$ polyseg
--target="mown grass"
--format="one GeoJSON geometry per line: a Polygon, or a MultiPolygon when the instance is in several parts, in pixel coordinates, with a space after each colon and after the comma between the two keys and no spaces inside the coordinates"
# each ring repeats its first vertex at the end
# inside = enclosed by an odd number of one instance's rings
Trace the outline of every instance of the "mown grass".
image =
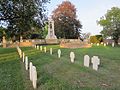
{"type": "Polygon", "coordinates": [[[30,90],[31,85],[30,87],[29,83],[30,83],[27,79],[26,75],[27,75],[24,70],[24,68],[21,62],[20,61],[19,57],[18,56],[18,52],[17,54],[16,48],[11,48],[13,49],[8,48],[4,49],[6,48],[2,49],[4,48],[0,48],[0,90],[30,90]]]}
{"type": "MultiPolygon", "coordinates": [[[[57,56],[57,51],[60,47],[57,45],[48,45],[47,48],[47,53],[41,52],[41,51],[31,47],[21,48],[29,58],[29,62],[32,61],[35,66],[36,66],[38,75],[37,86],[37,90],[119,90],[120,86],[120,48],[118,47],[113,48],[108,46],[108,47],[101,46],[97,47],[98,46],[94,46],[91,48],[69,49],[65,49],[61,48],[62,54],[60,60],[57,56]],[[85,54],[88,54],[91,58],[93,55],[97,55],[101,59],[101,63],[98,71],[94,71],[91,66],[88,68],[83,66],[83,58],[85,54]],[[72,51],[74,51],[76,56],[75,61],[76,62],[72,64],[70,61],[69,54],[72,51]],[[52,47],[53,49],[53,55],[49,55],[49,48],[52,47]]],[[[0,48],[0,90],[33,90],[31,83],[29,80],[29,76],[28,72],[26,72],[23,64],[19,59],[15,49],[4,49],[0,48]]]]}
{"type": "Polygon", "coordinates": [[[50,45],[52,46],[47,46],[47,53],[42,52],[33,48],[22,48],[29,57],[29,61],[32,61],[35,66],[37,67],[38,75],[38,90],[119,90],[120,86],[120,48],[118,47],[114,48],[110,47],[98,46],[100,47],[95,46],[91,48],[72,49],[61,49],[62,51],[62,56],[59,60],[57,56],[57,51],[60,47],[56,45],[57,46],[54,46],[50,45]],[[90,65],[90,68],[87,68],[83,66],[83,58],[85,54],[87,54],[91,57],[94,55],[98,55],[101,60],[101,64],[98,71],[94,71],[90,65]],[[70,51],[74,51],[76,56],[75,62],[74,64],[70,63],[70,60],[69,55],[70,51]],[[49,48],[52,47],[53,49],[53,55],[50,55],[49,52],[49,48]]]}

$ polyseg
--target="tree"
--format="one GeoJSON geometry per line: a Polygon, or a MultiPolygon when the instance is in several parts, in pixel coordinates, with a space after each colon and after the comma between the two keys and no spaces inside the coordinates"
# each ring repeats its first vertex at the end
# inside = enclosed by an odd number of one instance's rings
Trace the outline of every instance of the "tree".
{"type": "Polygon", "coordinates": [[[78,38],[80,34],[80,28],[83,26],[79,23],[81,22],[75,18],[77,18],[76,13],[76,9],[75,7],[71,2],[67,1],[63,1],[62,4],[59,5],[53,12],[53,13],[52,17],[55,23],[55,33],[58,38],[68,38],[66,39],[73,38],[78,38]]]}
{"type": "Polygon", "coordinates": [[[90,42],[93,43],[99,43],[103,42],[103,38],[102,35],[97,35],[93,36],[90,36],[90,42]]]}
{"type": "Polygon", "coordinates": [[[32,34],[34,30],[31,28],[36,27],[42,27],[44,23],[45,18],[46,20],[45,16],[44,11],[45,13],[45,9],[44,5],[50,0],[0,0],[0,22],[2,22],[6,23],[7,31],[5,32],[9,32],[10,37],[14,37],[15,36],[19,37],[21,35],[24,37],[28,38],[32,34]]]}
{"type": "Polygon", "coordinates": [[[106,36],[111,37],[112,37],[116,44],[118,44],[118,40],[120,37],[120,8],[116,7],[112,7],[111,10],[108,10],[105,16],[101,17],[99,21],[98,20],[98,24],[102,26],[103,28],[104,29],[100,32],[105,36],[103,37],[108,37],[106,36]]]}

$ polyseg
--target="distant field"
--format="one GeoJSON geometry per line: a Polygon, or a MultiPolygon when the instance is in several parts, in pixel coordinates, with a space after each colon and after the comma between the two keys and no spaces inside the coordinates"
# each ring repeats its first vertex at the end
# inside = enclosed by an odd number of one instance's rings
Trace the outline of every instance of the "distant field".
{"type": "MultiPolygon", "coordinates": [[[[31,47],[21,48],[29,58],[29,61],[32,61],[35,66],[36,66],[38,75],[38,82],[37,80],[38,85],[36,86],[38,86],[37,90],[119,90],[120,88],[120,48],[118,47],[113,48],[111,47],[106,47],[102,46],[96,47],[98,46],[93,46],[92,48],[82,49],[84,48],[76,49],[61,49],[62,53],[62,55],[60,59],[58,59],[57,55],[57,51],[60,47],[56,45],[50,45],[48,46],[47,47],[47,53],[41,52],[41,51],[31,47]],[[99,56],[101,60],[101,64],[98,71],[94,71],[91,65],[89,69],[83,66],[83,58],[85,54],[88,54],[91,58],[94,54],[99,56]],[[70,63],[70,60],[69,55],[70,51],[74,51],[76,56],[75,61],[75,63],[70,63]],[[53,49],[53,55],[49,55],[49,48],[52,47],[53,49]]],[[[16,49],[4,49],[0,48],[0,90],[33,90],[31,82],[27,79],[29,79],[28,72],[25,72],[25,69],[22,62],[21,63],[17,54],[16,49]]]]}

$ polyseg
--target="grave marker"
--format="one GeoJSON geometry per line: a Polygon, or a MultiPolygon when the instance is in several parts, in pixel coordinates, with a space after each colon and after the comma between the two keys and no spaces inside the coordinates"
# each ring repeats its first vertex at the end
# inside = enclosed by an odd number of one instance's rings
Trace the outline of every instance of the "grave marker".
{"type": "Polygon", "coordinates": [[[91,60],[93,61],[91,61],[93,65],[93,69],[97,71],[98,69],[98,65],[100,65],[100,58],[99,60],[98,56],[93,56],[91,60]]]}
{"type": "Polygon", "coordinates": [[[29,64],[29,73],[30,79],[32,82],[32,69],[33,65],[31,61],[29,64]]]}
{"type": "Polygon", "coordinates": [[[75,56],[74,52],[70,52],[70,58],[72,63],[74,63],[75,56]]]}
{"type": "Polygon", "coordinates": [[[35,90],[37,87],[37,74],[36,67],[34,65],[32,68],[32,75],[33,87],[35,90]]]}
{"type": "Polygon", "coordinates": [[[52,48],[50,48],[50,53],[52,56],[52,48]]]}
{"type": "Polygon", "coordinates": [[[45,54],[47,50],[45,46],[44,49],[45,54]]]}
{"type": "Polygon", "coordinates": [[[28,69],[28,56],[26,56],[25,59],[25,65],[27,71],[28,69]]]}
{"type": "Polygon", "coordinates": [[[87,55],[85,55],[84,58],[84,66],[89,67],[90,61],[90,57],[87,55]]]}
{"type": "Polygon", "coordinates": [[[61,56],[61,51],[62,50],[58,49],[58,58],[62,57],[61,56]]]}

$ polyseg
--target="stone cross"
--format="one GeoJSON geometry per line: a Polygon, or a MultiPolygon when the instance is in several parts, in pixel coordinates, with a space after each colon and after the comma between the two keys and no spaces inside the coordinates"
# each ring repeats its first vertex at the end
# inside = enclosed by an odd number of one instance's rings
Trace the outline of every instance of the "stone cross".
{"type": "Polygon", "coordinates": [[[89,67],[90,61],[90,57],[87,55],[85,55],[84,58],[84,66],[89,67]]]}
{"type": "Polygon", "coordinates": [[[28,69],[28,56],[26,56],[25,59],[25,65],[27,71],[28,69]]]}
{"type": "Polygon", "coordinates": [[[6,48],[6,43],[7,43],[4,35],[2,40],[3,48],[6,48]]]}
{"type": "Polygon", "coordinates": [[[32,69],[33,65],[31,61],[29,64],[29,73],[30,79],[32,82],[32,69]]]}
{"type": "Polygon", "coordinates": [[[44,51],[46,54],[47,49],[48,48],[44,47],[44,51]]]}
{"type": "Polygon", "coordinates": [[[40,50],[42,51],[42,46],[40,46],[40,50]]]}
{"type": "Polygon", "coordinates": [[[58,49],[58,58],[62,57],[61,56],[61,51],[62,50],[58,49]]]}
{"type": "Polygon", "coordinates": [[[52,48],[50,48],[50,53],[52,56],[52,48]]]}
{"type": "Polygon", "coordinates": [[[93,65],[93,69],[97,71],[98,69],[98,65],[100,65],[100,58],[99,60],[98,56],[93,56],[91,60],[91,62],[93,65]]]}
{"type": "Polygon", "coordinates": [[[37,87],[37,74],[36,67],[34,65],[32,68],[32,76],[33,88],[36,89],[37,87]]]}
{"type": "Polygon", "coordinates": [[[70,52],[70,58],[72,63],[74,63],[75,56],[74,52],[70,52]]]}
{"type": "Polygon", "coordinates": [[[113,48],[115,45],[113,41],[112,46],[113,48]]]}
{"type": "Polygon", "coordinates": [[[25,59],[25,56],[24,51],[22,56],[23,58],[23,63],[25,59]]]}

